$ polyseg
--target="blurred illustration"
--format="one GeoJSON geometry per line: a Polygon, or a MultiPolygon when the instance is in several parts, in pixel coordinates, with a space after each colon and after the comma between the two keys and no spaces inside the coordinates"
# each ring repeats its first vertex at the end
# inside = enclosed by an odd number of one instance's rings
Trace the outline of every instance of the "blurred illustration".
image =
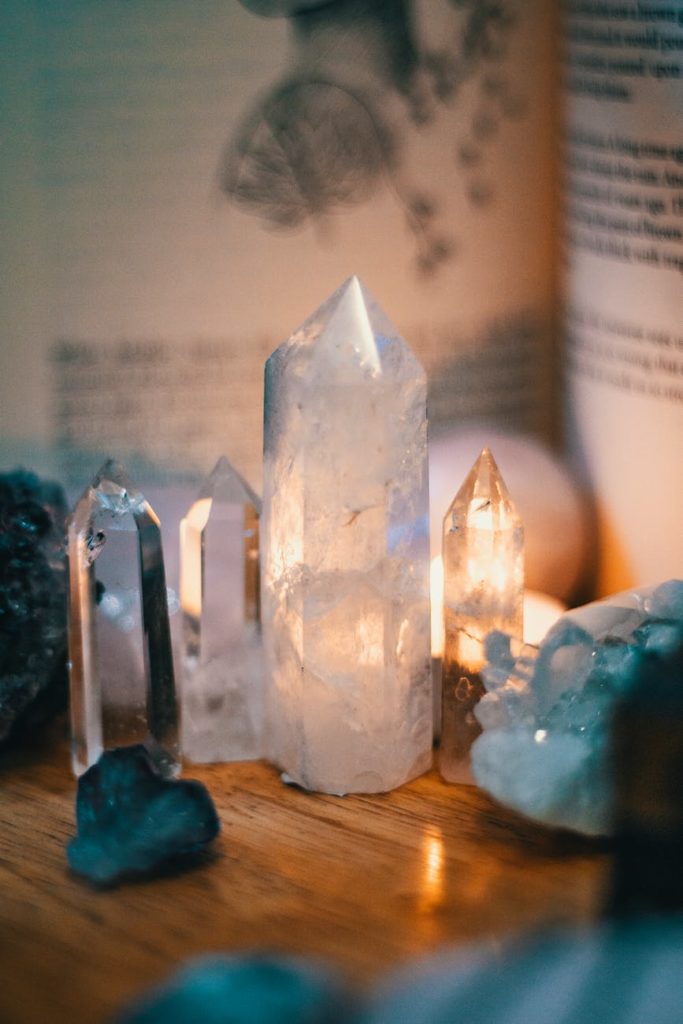
{"type": "Polygon", "coordinates": [[[441,223],[438,191],[416,167],[406,167],[406,139],[412,133],[425,140],[440,113],[449,108],[454,112],[454,138],[445,141],[470,205],[485,207],[493,199],[493,189],[486,175],[486,156],[503,120],[524,116],[525,98],[512,92],[504,72],[510,37],[516,26],[516,0],[429,0],[430,5],[440,4],[444,31],[437,43],[422,38],[419,0],[239,0],[246,9],[261,17],[287,17],[291,29],[291,56],[289,67],[247,113],[227,147],[220,170],[220,187],[228,198],[275,228],[290,229],[322,222],[341,208],[366,202],[382,187],[390,187],[401,207],[407,228],[414,239],[416,268],[421,275],[431,275],[456,255],[456,240],[449,226],[441,223]],[[462,89],[467,85],[474,102],[461,103],[462,89]]]}

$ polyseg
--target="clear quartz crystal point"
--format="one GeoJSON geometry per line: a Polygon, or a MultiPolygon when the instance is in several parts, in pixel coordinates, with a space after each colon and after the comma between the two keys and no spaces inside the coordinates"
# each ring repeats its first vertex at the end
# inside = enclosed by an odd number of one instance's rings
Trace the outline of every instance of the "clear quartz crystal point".
{"type": "Polygon", "coordinates": [[[220,458],[181,524],[181,603],[183,615],[182,753],[195,763],[255,759],[262,755],[263,697],[263,652],[260,631],[259,568],[259,520],[262,502],[224,456],[220,458]]]}
{"type": "Polygon", "coordinates": [[[264,566],[262,586],[264,639],[269,673],[268,754],[293,782],[310,789],[337,794],[386,791],[425,771],[431,763],[432,717],[430,650],[428,500],[426,429],[426,378],[422,367],[357,278],[351,278],[270,357],[265,370],[264,566]]]}
{"type": "Polygon", "coordinates": [[[131,486],[122,467],[111,459],[104,465],[76,505],[69,522],[68,539],[70,585],[69,608],[69,644],[73,769],[78,776],[96,761],[104,750],[143,742],[164,774],[171,775],[178,773],[177,713],[165,576],[159,521],[145,498],[131,486]]]}
{"type": "Polygon", "coordinates": [[[523,527],[497,466],[489,450],[484,448],[446,513],[443,534],[444,590],[444,629],[445,635],[442,676],[442,725],[439,764],[443,779],[454,782],[471,782],[469,755],[471,744],[482,730],[472,711],[484,692],[480,671],[485,661],[483,641],[491,631],[500,630],[521,639],[523,623],[524,547],[523,527]]]}

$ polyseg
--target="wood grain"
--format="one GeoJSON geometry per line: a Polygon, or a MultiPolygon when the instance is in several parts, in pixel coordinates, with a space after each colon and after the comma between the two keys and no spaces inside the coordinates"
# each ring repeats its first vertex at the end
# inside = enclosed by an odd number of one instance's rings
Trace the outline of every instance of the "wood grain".
{"type": "Polygon", "coordinates": [[[63,847],[73,832],[74,780],[70,774],[66,740],[58,734],[45,747],[0,758],[0,1020],[6,1024],[100,1022],[151,982],[158,981],[188,955],[217,950],[271,949],[310,954],[330,960],[356,984],[371,983],[390,967],[442,944],[490,941],[546,925],[590,921],[599,911],[608,856],[599,845],[535,827],[496,805],[476,788],[445,785],[434,772],[388,795],[338,798],[309,794],[282,784],[275,770],[262,763],[186,767],[185,774],[205,781],[218,807],[223,829],[212,856],[188,872],[103,892],[94,891],[67,870],[63,847]]]}

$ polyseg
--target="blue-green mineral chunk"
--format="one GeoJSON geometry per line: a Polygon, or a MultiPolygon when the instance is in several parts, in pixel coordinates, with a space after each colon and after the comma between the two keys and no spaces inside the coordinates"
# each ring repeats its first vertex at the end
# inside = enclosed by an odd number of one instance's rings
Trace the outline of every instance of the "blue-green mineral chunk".
{"type": "MultiPolygon", "coordinates": [[[[486,640],[487,663],[481,672],[488,690],[474,711],[484,730],[472,749],[473,771],[476,781],[502,803],[545,824],[597,835],[609,834],[613,831],[615,782],[631,784],[631,775],[617,780],[610,746],[616,709],[627,705],[630,711],[629,751],[618,770],[623,774],[627,764],[638,779],[638,794],[647,794],[649,828],[664,804],[662,782],[648,786],[642,781],[656,770],[680,782],[677,769],[668,767],[674,756],[675,740],[666,740],[666,727],[652,726],[653,741],[634,740],[652,718],[657,724],[666,719],[672,695],[679,692],[683,670],[683,580],[669,580],[659,585],[626,592],[567,612],[550,630],[535,653],[526,646],[515,663],[510,664],[510,644],[497,634],[486,640]],[[656,811],[648,806],[656,793],[656,811]]],[[[670,798],[671,807],[680,808],[679,792],[670,798]]],[[[675,714],[671,713],[670,733],[675,737],[675,714]]]]}
{"type": "Polygon", "coordinates": [[[178,974],[123,1013],[116,1024],[185,1024],[196,1021],[205,1024],[350,1024],[352,1011],[349,996],[342,988],[335,976],[318,966],[296,958],[253,955],[205,957],[187,965],[178,974]]]}
{"type": "Polygon", "coordinates": [[[62,489],[55,483],[43,481],[23,469],[0,475],[0,744],[39,725],[66,704],[67,683],[66,666],[66,605],[67,583],[64,531],[66,504],[62,489]]]}
{"type": "Polygon", "coordinates": [[[162,778],[142,744],[107,751],[79,778],[76,805],[78,834],[68,845],[67,856],[70,867],[97,885],[112,885],[127,877],[153,873],[161,867],[200,852],[219,832],[220,824],[212,799],[203,784],[195,780],[170,781],[162,778]]]}

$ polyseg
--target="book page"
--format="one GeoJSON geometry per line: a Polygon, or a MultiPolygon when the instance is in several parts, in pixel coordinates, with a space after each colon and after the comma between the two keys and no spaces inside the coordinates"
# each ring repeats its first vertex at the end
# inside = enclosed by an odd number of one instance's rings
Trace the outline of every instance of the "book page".
{"type": "Polygon", "coordinates": [[[430,0],[375,5],[343,0],[306,13],[267,18],[269,3],[169,0],[74,0],[66,5],[15,0],[3,6],[2,114],[4,134],[3,337],[0,403],[5,462],[20,450],[32,463],[40,446],[54,452],[59,472],[82,486],[105,454],[142,457],[150,468],[207,472],[222,452],[258,487],[260,479],[263,359],[348,276],[357,272],[421,358],[430,375],[432,423],[479,418],[542,434],[549,430],[553,316],[552,205],[551,7],[542,0],[503,0],[493,5],[430,0]]]}
{"type": "Polygon", "coordinates": [[[570,446],[595,496],[599,531],[598,588],[603,594],[683,574],[683,532],[680,527],[680,502],[683,491],[683,8],[679,2],[648,3],[568,0],[565,19],[567,328],[565,361],[570,446]]]}

